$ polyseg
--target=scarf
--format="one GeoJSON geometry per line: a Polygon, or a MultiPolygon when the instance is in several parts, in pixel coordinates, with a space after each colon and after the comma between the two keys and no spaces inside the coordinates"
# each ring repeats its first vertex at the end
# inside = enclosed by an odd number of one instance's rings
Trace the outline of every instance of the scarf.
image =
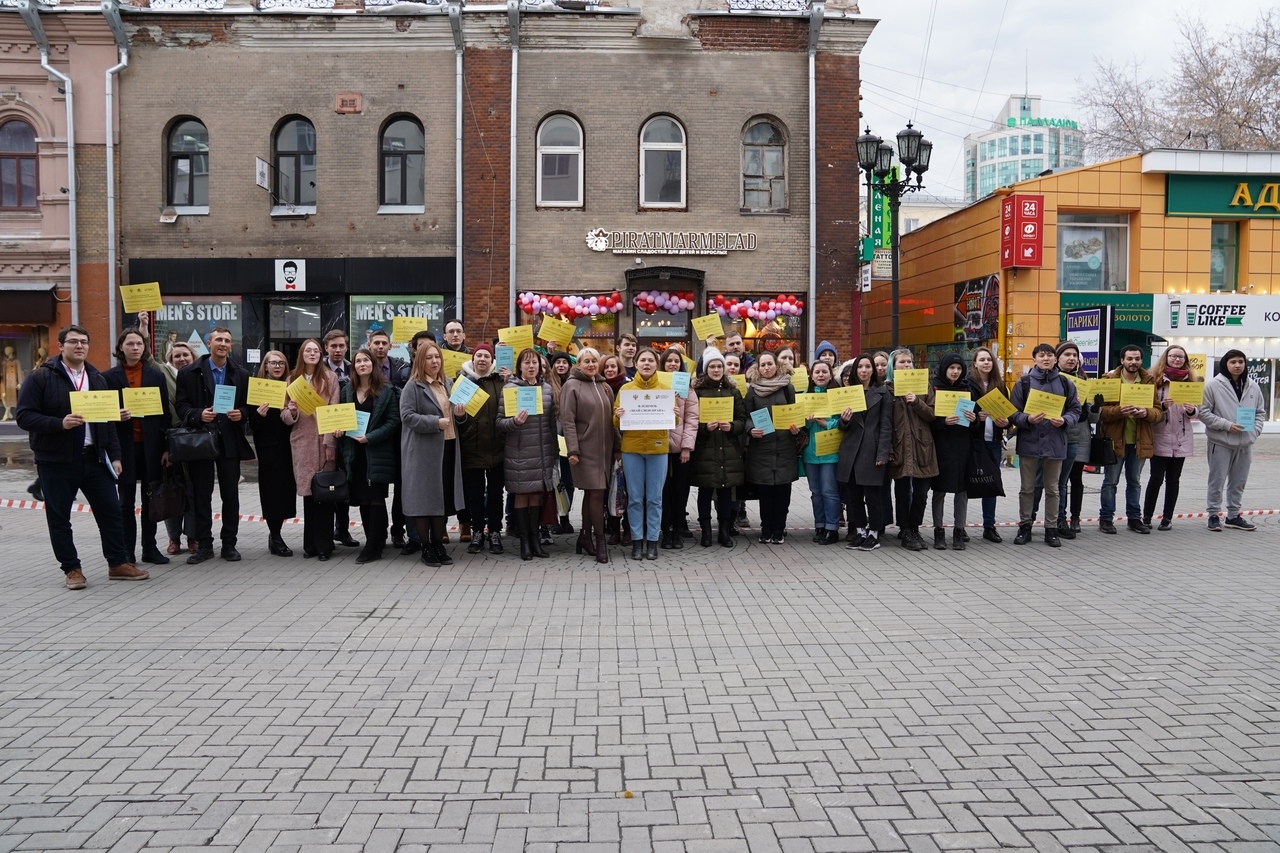
{"type": "Polygon", "coordinates": [[[616,393],[628,380],[625,371],[612,378],[604,378],[604,382],[609,386],[612,391],[616,393]]]}
{"type": "Polygon", "coordinates": [[[1164,376],[1171,381],[1185,381],[1189,375],[1189,370],[1185,368],[1179,368],[1166,366],[1164,370],[1164,376]]]}
{"type": "Polygon", "coordinates": [[[791,384],[791,373],[780,364],[773,378],[765,379],[759,375],[758,365],[753,365],[748,371],[747,376],[749,387],[758,397],[767,396],[791,384]]]}

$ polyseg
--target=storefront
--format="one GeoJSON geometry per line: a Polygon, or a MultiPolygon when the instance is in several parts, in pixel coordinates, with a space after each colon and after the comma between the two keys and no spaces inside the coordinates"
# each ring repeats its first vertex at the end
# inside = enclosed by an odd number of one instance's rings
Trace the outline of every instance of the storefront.
{"type": "Polygon", "coordinates": [[[33,368],[43,362],[50,353],[50,329],[54,326],[56,338],[57,310],[54,284],[42,282],[0,281],[0,419],[14,421],[18,392],[23,381],[33,368]]]}
{"type": "MultiPolygon", "coordinates": [[[[205,352],[206,335],[217,325],[230,329],[236,342],[234,356],[254,370],[267,350],[280,349],[292,363],[302,342],[309,338],[319,339],[334,328],[349,334],[351,350],[363,345],[372,330],[391,330],[395,316],[426,317],[428,330],[442,340],[444,322],[453,315],[456,302],[453,258],[298,258],[252,259],[223,258],[198,261],[183,259],[132,259],[127,266],[130,282],[159,281],[166,306],[154,316],[156,350],[163,356],[172,340],[188,342],[199,355],[205,352]]],[[[407,347],[402,343],[394,345],[392,354],[407,358],[407,347]]]]}

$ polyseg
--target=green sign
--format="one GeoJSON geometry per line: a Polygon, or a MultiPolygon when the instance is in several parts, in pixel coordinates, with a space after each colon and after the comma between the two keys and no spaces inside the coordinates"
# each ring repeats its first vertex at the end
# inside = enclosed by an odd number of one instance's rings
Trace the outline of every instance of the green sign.
{"type": "Polygon", "coordinates": [[[1280,219],[1280,176],[1252,176],[1171,174],[1167,176],[1166,211],[1167,216],[1251,219],[1263,218],[1280,219]]]}
{"type": "Polygon", "coordinates": [[[1152,333],[1153,313],[1153,296],[1148,294],[1064,293],[1060,293],[1060,340],[1066,340],[1066,312],[1110,305],[1113,309],[1113,328],[1118,329],[1126,329],[1147,334],[1152,333]]]}
{"type": "Polygon", "coordinates": [[[1059,127],[1078,130],[1078,123],[1074,120],[1059,118],[1045,118],[1037,117],[1033,118],[1027,117],[1019,118],[1011,117],[1007,119],[1007,127],[1018,127],[1022,126],[1039,127],[1059,127]]]}
{"type": "Polygon", "coordinates": [[[874,248],[888,249],[892,247],[891,222],[891,210],[888,196],[880,191],[875,185],[898,180],[899,172],[898,167],[894,165],[891,174],[882,179],[877,179],[873,185],[872,206],[872,231],[871,235],[874,248]]]}

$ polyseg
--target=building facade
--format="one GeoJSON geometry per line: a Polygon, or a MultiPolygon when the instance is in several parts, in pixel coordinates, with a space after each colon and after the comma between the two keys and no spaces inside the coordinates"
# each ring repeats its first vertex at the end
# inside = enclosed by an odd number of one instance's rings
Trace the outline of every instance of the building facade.
{"type": "Polygon", "coordinates": [[[1074,119],[1042,115],[1040,96],[1016,95],[1010,97],[989,130],[966,136],[964,144],[965,154],[965,196],[968,203],[990,196],[996,189],[1033,178],[1047,170],[1065,170],[1082,166],[1085,137],[1074,119]]]}

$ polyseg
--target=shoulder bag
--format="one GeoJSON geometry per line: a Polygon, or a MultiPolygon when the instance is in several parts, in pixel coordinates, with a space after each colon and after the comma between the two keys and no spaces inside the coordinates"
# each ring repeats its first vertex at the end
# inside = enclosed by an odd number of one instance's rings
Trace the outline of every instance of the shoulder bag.
{"type": "Polygon", "coordinates": [[[347,502],[349,498],[349,489],[345,472],[339,470],[318,472],[312,476],[310,487],[312,500],[323,503],[340,503],[347,502]]]}
{"type": "Polygon", "coordinates": [[[166,440],[170,461],[174,463],[181,463],[216,460],[221,454],[221,446],[220,435],[216,428],[212,429],[201,427],[179,427],[168,430],[166,440]]]}

